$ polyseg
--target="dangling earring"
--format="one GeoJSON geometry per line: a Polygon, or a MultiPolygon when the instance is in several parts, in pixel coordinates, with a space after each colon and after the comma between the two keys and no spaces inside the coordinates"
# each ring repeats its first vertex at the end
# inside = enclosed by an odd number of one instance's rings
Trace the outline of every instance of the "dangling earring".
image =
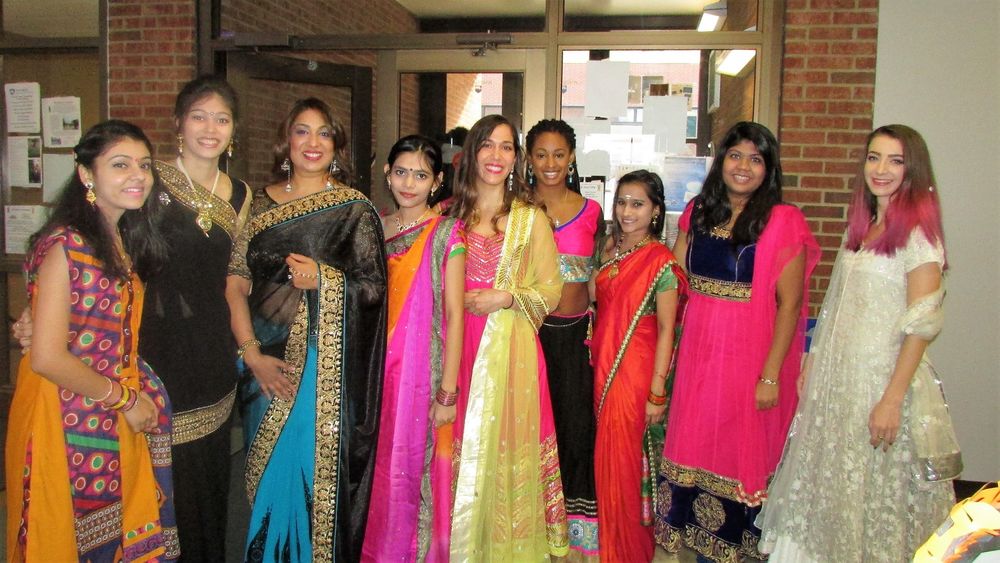
{"type": "Polygon", "coordinates": [[[566,179],[566,183],[569,187],[573,185],[573,178],[576,172],[575,167],[575,163],[571,162],[568,167],[568,173],[566,179]]]}
{"type": "Polygon", "coordinates": [[[93,207],[95,207],[97,198],[94,189],[94,184],[92,181],[88,181],[84,184],[86,189],[85,198],[88,203],[93,207]]]}
{"type": "Polygon", "coordinates": [[[513,191],[514,175],[514,173],[512,169],[508,176],[507,181],[507,190],[509,191],[513,191]]]}
{"type": "Polygon", "coordinates": [[[287,157],[281,165],[280,169],[286,172],[287,178],[287,182],[284,191],[287,193],[292,191],[291,176],[291,171],[292,169],[290,161],[287,157]]]}
{"type": "Polygon", "coordinates": [[[432,185],[429,195],[429,198],[427,199],[433,198],[438,186],[436,185],[432,185]]]}
{"type": "Polygon", "coordinates": [[[535,178],[533,172],[533,167],[529,164],[527,167],[527,181],[529,185],[534,186],[535,182],[535,178]]]}
{"type": "Polygon", "coordinates": [[[177,140],[177,149],[178,155],[183,155],[183,146],[184,138],[182,134],[177,134],[176,138],[177,140]]]}
{"type": "Polygon", "coordinates": [[[231,139],[227,148],[226,153],[228,158],[232,158],[233,154],[234,147],[234,143],[231,139]]]}
{"type": "Polygon", "coordinates": [[[334,186],[333,183],[333,176],[339,169],[335,158],[331,163],[329,167],[328,175],[325,186],[325,189],[332,190],[334,186]]]}

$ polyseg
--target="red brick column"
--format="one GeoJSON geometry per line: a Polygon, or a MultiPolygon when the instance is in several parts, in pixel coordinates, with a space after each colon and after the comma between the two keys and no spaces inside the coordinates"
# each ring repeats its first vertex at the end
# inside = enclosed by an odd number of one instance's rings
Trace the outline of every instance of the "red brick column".
{"type": "Polygon", "coordinates": [[[844,230],[851,179],[856,172],[864,140],[872,127],[878,11],[878,0],[786,0],[786,9],[780,135],[783,167],[787,180],[786,199],[801,206],[823,251],[823,258],[813,278],[812,304],[815,314],[828,283],[833,261],[844,230]]]}
{"type": "Polygon", "coordinates": [[[154,153],[161,158],[175,153],[174,126],[172,114],[175,97],[183,84],[194,77],[196,21],[194,0],[111,0],[108,12],[109,100],[110,116],[131,121],[142,127],[154,144],[154,153]]]}

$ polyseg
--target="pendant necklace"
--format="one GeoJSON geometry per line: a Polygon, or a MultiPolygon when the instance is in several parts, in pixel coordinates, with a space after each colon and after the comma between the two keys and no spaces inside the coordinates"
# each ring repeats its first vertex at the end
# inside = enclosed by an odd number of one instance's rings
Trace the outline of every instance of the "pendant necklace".
{"type": "Polygon", "coordinates": [[[400,218],[400,214],[396,214],[395,221],[397,228],[397,234],[410,229],[420,223],[424,218],[432,209],[428,208],[415,220],[405,225],[403,225],[400,218]]]}
{"type": "Polygon", "coordinates": [[[613,278],[617,276],[619,272],[618,266],[619,262],[637,249],[651,240],[651,236],[647,234],[646,236],[622,254],[621,249],[621,244],[623,241],[624,236],[620,236],[615,248],[615,253],[614,257],[611,261],[611,268],[609,272],[609,278],[613,278]]]}
{"type": "MultiPolygon", "coordinates": [[[[221,173],[221,169],[217,168],[215,177],[212,186],[208,200],[203,202],[193,201],[197,211],[197,215],[195,221],[196,225],[202,230],[207,238],[214,223],[208,213],[213,206],[212,200],[214,197],[221,173]]],[[[198,192],[193,181],[184,166],[180,157],[175,160],[178,167],[184,175],[188,182],[193,192],[198,192]]]]}

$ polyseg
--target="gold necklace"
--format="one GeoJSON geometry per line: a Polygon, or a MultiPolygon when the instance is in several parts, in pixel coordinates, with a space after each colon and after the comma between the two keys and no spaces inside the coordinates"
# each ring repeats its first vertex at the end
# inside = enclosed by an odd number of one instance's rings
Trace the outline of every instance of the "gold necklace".
{"type": "MultiPolygon", "coordinates": [[[[197,197],[194,198],[194,204],[197,209],[197,213],[195,221],[196,225],[202,230],[207,238],[213,225],[209,212],[213,206],[212,200],[214,196],[221,174],[221,169],[217,169],[210,193],[209,200],[202,202],[197,201],[197,197]]],[[[183,174],[187,180],[193,192],[197,192],[194,182],[186,170],[180,157],[175,160],[178,168],[183,174]]]]}
{"type": "Polygon", "coordinates": [[[621,249],[621,245],[625,235],[620,235],[615,248],[615,256],[609,263],[611,267],[608,277],[613,278],[617,276],[619,272],[619,266],[620,261],[651,240],[651,237],[648,233],[646,236],[622,254],[621,249]]]}
{"type": "Polygon", "coordinates": [[[397,227],[397,234],[409,229],[415,226],[420,223],[431,210],[430,208],[427,208],[417,219],[405,225],[402,224],[400,217],[401,213],[397,214],[395,218],[395,222],[397,227]]]}

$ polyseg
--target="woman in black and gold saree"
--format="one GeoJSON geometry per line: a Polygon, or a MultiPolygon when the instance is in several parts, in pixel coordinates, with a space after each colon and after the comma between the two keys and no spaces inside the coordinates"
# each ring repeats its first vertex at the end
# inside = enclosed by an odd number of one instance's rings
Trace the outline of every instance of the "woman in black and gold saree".
{"type": "Polygon", "coordinates": [[[386,308],[386,273],[381,227],[375,208],[363,194],[345,186],[344,134],[324,102],[312,98],[298,101],[283,124],[276,150],[275,171],[288,176],[254,195],[251,218],[235,249],[227,293],[231,303],[233,329],[245,367],[241,388],[245,432],[250,439],[246,469],[247,492],[252,506],[245,560],[357,560],[360,556],[374,464],[385,344],[386,308]]]}

